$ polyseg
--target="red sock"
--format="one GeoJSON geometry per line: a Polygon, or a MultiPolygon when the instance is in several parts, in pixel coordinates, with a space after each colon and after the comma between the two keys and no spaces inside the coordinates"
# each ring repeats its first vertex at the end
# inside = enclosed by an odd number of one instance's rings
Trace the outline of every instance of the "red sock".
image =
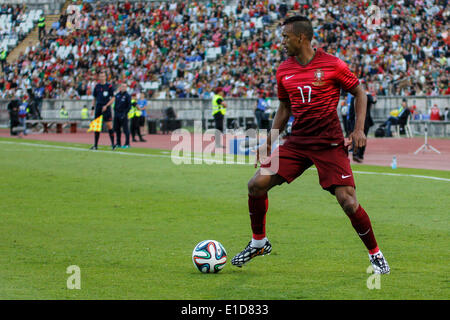
{"type": "Polygon", "coordinates": [[[349,216],[352,225],[367,248],[371,254],[375,253],[379,251],[377,244],[371,224],[370,218],[369,217],[363,208],[360,205],[354,214],[349,216]]]}
{"type": "Polygon", "coordinates": [[[248,197],[249,215],[250,213],[251,226],[253,234],[253,239],[258,240],[263,239],[266,235],[265,227],[266,219],[266,214],[268,207],[268,200],[267,193],[262,196],[256,197],[249,195],[248,197]]]}

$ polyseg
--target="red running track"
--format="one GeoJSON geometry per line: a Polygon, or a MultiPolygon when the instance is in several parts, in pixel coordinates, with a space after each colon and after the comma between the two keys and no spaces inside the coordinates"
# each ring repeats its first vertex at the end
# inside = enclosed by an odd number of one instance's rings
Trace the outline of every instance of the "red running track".
{"type": "MultiPolygon", "coordinates": [[[[441,155],[431,151],[414,154],[414,152],[424,144],[424,138],[369,138],[368,140],[364,162],[363,163],[369,165],[390,166],[393,156],[397,156],[398,167],[444,170],[450,170],[450,139],[429,139],[428,143],[441,152],[441,155]]],[[[54,133],[42,134],[30,134],[22,138],[17,138],[24,140],[36,140],[92,144],[93,142],[93,133],[68,133],[58,134],[54,133]]],[[[179,143],[177,139],[171,140],[171,135],[154,134],[156,135],[145,135],[146,142],[132,142],[132,147],[148,148],[169,150],[174,146],[179,143]]],[[[110,145],[109,137],[107,133],[102,133],[100,139],[100,145],[110,145]]],[[[213,141],[211,136],[207,136],[201,148],[199,144],[195,149],[196,152],[200,152],[202,147],[204,148],[213,141]]],[[[0,129],[0,137],[9,137],[9,130],[5,129],[0,129]]],[[[191,143],[195,145],[192,141],[195,138],[191,137],[191,143]]]]}

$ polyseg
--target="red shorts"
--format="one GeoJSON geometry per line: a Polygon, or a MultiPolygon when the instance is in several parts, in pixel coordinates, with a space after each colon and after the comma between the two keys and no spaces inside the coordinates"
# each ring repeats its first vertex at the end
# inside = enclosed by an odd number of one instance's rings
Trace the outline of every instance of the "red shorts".
{"type": "Polygon", "coordinates": [[[355,187],[354,180],[348,156],[348,149],[342,143],[332,147],[320,148],[317,150],[307,149],[293,143],[286,142],[284,145],[280,145],[271,155],[268,160],[261,164],[261,168],[266,168],[270,171],[279,175],[290,183],[298,177],[307,169],[314,164],[318,170],[319,182],[322,188],[333,194],[336,186],[350,186],[355,187]]]}

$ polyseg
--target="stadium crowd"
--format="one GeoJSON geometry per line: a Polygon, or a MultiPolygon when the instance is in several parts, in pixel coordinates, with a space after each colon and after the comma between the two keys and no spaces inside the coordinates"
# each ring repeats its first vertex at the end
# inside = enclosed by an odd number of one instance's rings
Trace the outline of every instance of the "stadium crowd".
{"type": "Polygon", "coordinates": [[[367,84],[370,92],[377,95],[449,95],[448,74],[450,69],[449,52],[449,9],[445,0],[403,0],[394,2],[370,1],[380,9],[381,23],[367,21],[368,2],[325,0],[301,0],[289,5],[277,0],[262,1],[244,0],[233,6],[210,1],[204,2],[79,2],[80,14],[75,25],[67,24],[71,17],[63,14],[60,20],[37,45],[28,47],[15,62],[6,66],[4,74],[0,76],[0,97],[9,98],[15,95],[22,96],[31,91],[44,98],[63,98],[78,99],[90,96],[97,80],[96,74],[99,69],[107,69],[108,81],[115,83],[125,81],[134,92],[145,92],[148,98],[183,98],[187,97],[210,98],[215,88],[222,87],[228,97],[257,97],[261,95],[276,96],[276,68],[285,57],[281,49],[281,32],[280,23],[291,11],[308,16],[315,26],[314,45],[336,55],[348,63],[352,71],[367,84]]]}
{"type": "Polygon", "coordinates": [[[20,26],[20,23],[26,20],[27,13],[26,6],[21,4],[14,5],[12,4],[0,4],[0,18],[4,18],[4,23],[0,23],[0,41],[2,42],[9,38],[17,38],[22,41],[26,35],[19,26],[20,26]]]}

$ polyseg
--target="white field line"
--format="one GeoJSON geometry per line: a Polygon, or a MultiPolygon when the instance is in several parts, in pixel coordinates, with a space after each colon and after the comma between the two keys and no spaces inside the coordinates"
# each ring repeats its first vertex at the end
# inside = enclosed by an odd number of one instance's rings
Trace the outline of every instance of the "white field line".
{"type": "MultiPolygon", "coordinates": [[[[239,164],[243,165],[248,164],[253,164],[253,163],[242,161],[234,161],[233,159],[229,158],[225,162],[221,159],[217,159],[204,157],[192,157],[192,152],[183,157],[175,156],[170,154],[170,152],[163,154],[145,154],[129,152],[118,151],[98,150],[93,151],[86,148],[65,146],[53,145],[34,143],[21,142],[5,141],[0,141],[0,143],[17,145],[21,145],[35,147],[51,148],[63,150],[82,151],[94,153],[98,153],[117,154],[129,156],[148,157],[155,157],[176,159],[180,160],[204,162],[210,164],[214,163],[221,164],[239,164]]],[[[221,154],[216,156],[223,156],[221,154]]],[[[230,157],[232,155],[227,155],[230,157]]]]}
{"type": "MultiPolygon", "coordinates": [[[[185,157],[179,157],[168,154],[143,154],[130,152],[114,151],[100,150],[92,151],[88,149],[84,148],[72,147],[66,146],[52,145],[33,143],[20,142],[4,141],[0,141],[0,143],[7,144],[16,145],[21,145],[35,147],[48,148],[52,148],[64,150],[81,151],[95,153],[99,153],[116,154],[130,156],[147,157],[151,157],[168,158],[181,160],[204,162],[208,164],[214,163],[221,164],[232,164],[249,165],[253,165],[253,162],[245,161],[235,161],[232,159],[228,161],[232,162],[225,162],[222,160],[194,157],[189,156],[185,157]]],[[[358,171],[356,170],[352,172],[357,174],[380,175],[387,176],[408,177],[441,181],[450,182],[450,178],[445,178],[412,174],[391,173],[383,172],[376,172],[358,171]]],[[[314,167],[312,170],[316,170],[314,167]]]]}

